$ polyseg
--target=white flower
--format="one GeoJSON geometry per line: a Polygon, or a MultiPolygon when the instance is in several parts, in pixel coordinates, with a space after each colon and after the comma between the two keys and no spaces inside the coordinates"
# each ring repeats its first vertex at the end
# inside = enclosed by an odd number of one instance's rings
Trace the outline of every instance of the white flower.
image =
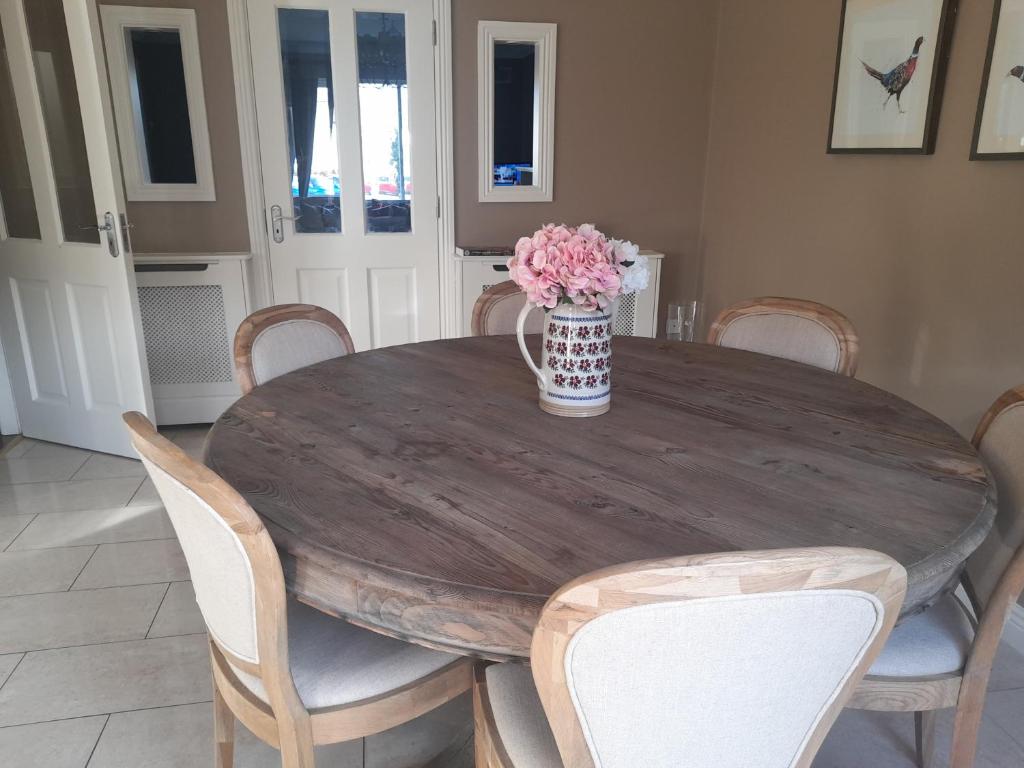
{"type": "Polygon", "coordinates": [[[620,264],[625,261],[635,262],[639,255],[639,248],[631,242],[612,238],[611,242],[616,262],[620,264]]]}
{"type": "Polygon", "coordinates": [[[637,293],[644,290],[648,287],[650,274],[648,263],[648,259],[646,256],[636,255],[633,259],[633,263],[630,267],[626,268],[622,275],[621,286],[621,293],[626,294],[637,293]]]}

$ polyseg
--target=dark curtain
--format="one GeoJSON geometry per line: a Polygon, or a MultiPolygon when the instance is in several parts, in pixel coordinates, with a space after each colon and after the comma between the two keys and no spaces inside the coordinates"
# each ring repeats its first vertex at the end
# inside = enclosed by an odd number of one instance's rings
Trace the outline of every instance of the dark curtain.
{"type": "Polygon", "coordinates": [[[333,87],[331,79],[330,60],[328,56],[297,53],[286,56],[285,88],[287,100],[291,111],[290,134],[291,154],[297,163],[298,195],[304,198],[308,196],[311,171],[318,86],[325,80],[328,93],[330,114],[333,120],[334,110],[333,87]]]}

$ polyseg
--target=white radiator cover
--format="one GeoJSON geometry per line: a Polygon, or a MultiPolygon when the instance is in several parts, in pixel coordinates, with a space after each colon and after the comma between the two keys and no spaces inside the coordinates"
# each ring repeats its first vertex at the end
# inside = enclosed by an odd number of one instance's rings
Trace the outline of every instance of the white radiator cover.
{"type": "Polygon", "coordinates": [[[136,281],[157,425],[169,425],[213,422],[241,393],[234,380],[232,347],[235,330],[248,313],[245,257],[234,255],[190,255],[136,255],[136,281]]]}

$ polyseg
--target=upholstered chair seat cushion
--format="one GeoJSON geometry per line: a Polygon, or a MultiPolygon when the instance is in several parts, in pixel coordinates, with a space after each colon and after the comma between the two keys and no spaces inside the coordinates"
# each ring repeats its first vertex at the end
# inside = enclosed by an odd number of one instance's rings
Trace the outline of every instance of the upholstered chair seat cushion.
{"type": "Polygon", "coordinates": [[[904,620],[894,628],[882,652],[868,672],[869,676],[896,677],[915,677],[955,673],[963,670],[974,635],[974,631],[965,609],[955,596],[947,595],[938,603],[924,612],[904,620]]]}
{"type": "MultiPolygon", "coordinates": [[[[390,638],[334,618],[289,598],[288,605],[288,634],[290,667],[297,691],[306,709],[313,710],[352,703],[393,691],[429,675],[460,659],[459,657],[390,638]]],[[[260,680],[238,669],[232,668],[240,681],[265,703],[268,697],[260,680]]]]}
{"type": "Polygon", "coordinates": [[[485,671],[488,695],[497,732],[515,768],[564,768],[561,759],[533,680],[530,667],[524,664],[505,663],[489,666],[485,671]]]}

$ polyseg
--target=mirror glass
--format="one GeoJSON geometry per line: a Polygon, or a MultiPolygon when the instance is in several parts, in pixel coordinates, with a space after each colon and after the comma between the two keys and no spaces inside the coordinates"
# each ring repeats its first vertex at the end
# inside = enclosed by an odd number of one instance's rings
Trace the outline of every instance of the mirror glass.
{"type": "Polygon", "coordinates": [[[144,168],[148,183],[195,184],[197,180],[180,33],[177,29],[125,28],[134,115],[141,139],[141,150],[145,160],[144,168]]]}
{"type": "Polygon", "coordinates": [[[536,79],[537,47],[534,43],[496,41],[494,45],[494,92],[493,181],[495,187],[534,186],[536,147],[536,121],[538,89],[536,79]]]}

